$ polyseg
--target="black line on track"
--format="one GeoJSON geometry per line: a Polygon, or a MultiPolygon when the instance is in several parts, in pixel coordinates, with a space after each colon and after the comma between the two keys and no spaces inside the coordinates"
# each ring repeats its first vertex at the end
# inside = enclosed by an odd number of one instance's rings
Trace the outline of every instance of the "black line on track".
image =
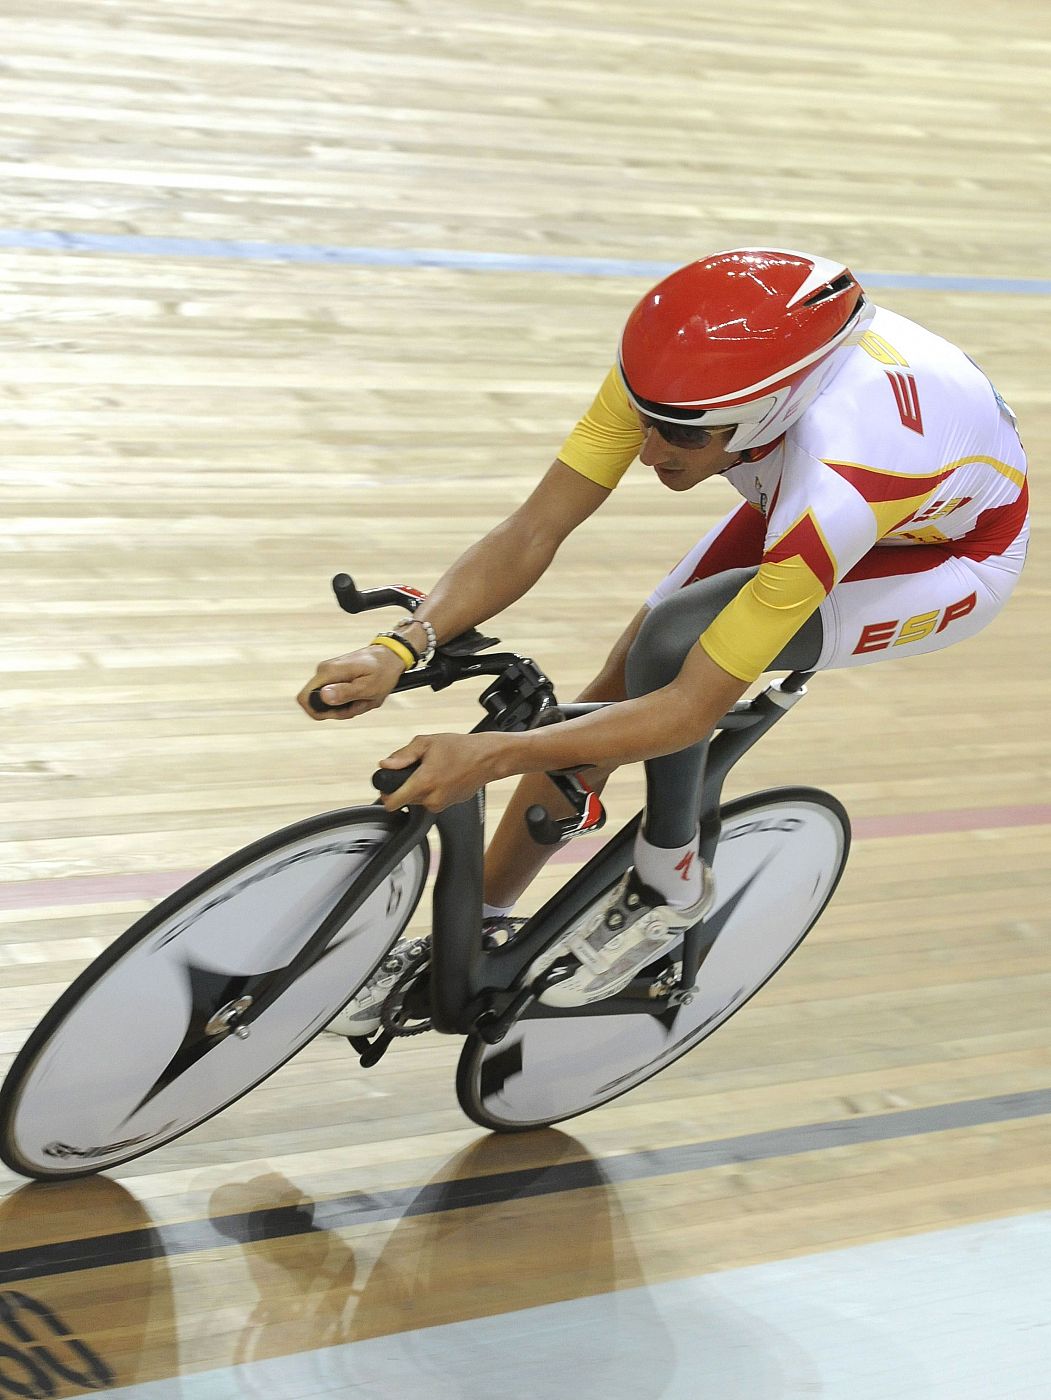
{"type": "Polygon", "coordinates": [[[138,1261],[196,1253],[380,1221],[447,1212],[516,1199],[524,1199],[780,1157],[972,1127],[1051,1114],[1050,1088],[929,1107],[799,1126],[700,1143],[481,1176],[375,1194],[357,1193],[310,1203],[221,1216],[0,1252],[0,1286],[138,1261]]]}

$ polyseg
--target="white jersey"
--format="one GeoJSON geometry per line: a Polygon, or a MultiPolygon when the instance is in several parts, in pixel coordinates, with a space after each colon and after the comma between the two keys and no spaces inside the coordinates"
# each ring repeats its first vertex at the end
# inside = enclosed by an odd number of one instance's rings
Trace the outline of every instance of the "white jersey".
{"type": "Polygon", "coordinates": [[[982,562],[1004,557],[1004,566],[1016,575],[1029,537],[1026,461],[1011,412],[981,370],[959,348],[901,316],[878,308],[874,319],[833,380],[777,445],[760,461],[733,467],[726,477],[767,520],[760,572],[709,629],[702,644],[724,668],[746,680],[755,677],[838,582],[898,570],[882,550],[932,544],[941,547],[926,558],[960,557],[982,562]]]}
{"type": "MultiPolygon", "coordinates": [[[[838,583],[926,569],[953,558],[1001,568],[1015,580],[1023,559],[1029,530],[1026,461],[1011,412],[981,370],[956,346],[905,318],[878,307],[871,322],[828,385],[781,440],[724,474],[754,510],[750,533],[761,536],[757,573],[705,632],[700,643],[723,669],[745,681],[757,677],[838,583]],[[904,560],[902,549],[923,550],[904,560]]],[[[559,454],[571,467],[613,486],[641,446],[641,429],[622,390],[611,377],[559,454]]],[[[929,622],[932,629],[947,625],[940,617],[929,622]]],[[[740,539],[744,528],[740,520],[732,533],[740,539]]]]}

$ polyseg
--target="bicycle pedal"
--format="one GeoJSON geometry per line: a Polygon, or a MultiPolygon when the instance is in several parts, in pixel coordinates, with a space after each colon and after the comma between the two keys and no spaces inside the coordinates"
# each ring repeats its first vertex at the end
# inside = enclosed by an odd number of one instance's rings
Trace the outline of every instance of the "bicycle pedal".
{"type": "Polygon", "coordinates": [[[645,985],[644,995],[652,999],[668,999],[678,987],[682,972],[682,962],[671,962],[669,958],[664,958],[651,969],[647,969],[650,975],[639,980],[645,985]]]}

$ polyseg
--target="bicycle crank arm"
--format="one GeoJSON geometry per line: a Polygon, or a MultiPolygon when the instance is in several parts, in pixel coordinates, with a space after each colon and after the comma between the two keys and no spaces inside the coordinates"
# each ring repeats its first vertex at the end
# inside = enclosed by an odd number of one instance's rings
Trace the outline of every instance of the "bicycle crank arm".
{"type": "Polygon", "coordinates": [[[575,968],[568,964],[555,964],[543,973],[529,986],[522,988],[501,1013],[491,1007],[487,1008],[477,1019],[473,1027],[476,1033],[489,1044],[496,1044],[503,1040],[514,1024],[523,1014],[545,991],[572,976],[575,968]]]}
{"type": "Polygon", "coordinates": [[[362,1068],[370,1068],[376,1065],[382,1058],[396,1037],[390,1030],[382,1029],[373,1038],[358,1036],[351,1036],[347,1037],[349,1043],[359,1057],[359,1063],[362,1068]]]}

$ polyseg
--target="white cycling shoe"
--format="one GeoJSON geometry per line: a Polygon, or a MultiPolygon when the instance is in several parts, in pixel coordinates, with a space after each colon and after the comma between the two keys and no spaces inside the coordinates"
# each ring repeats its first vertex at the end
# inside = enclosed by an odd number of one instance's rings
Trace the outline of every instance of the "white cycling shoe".
{"type": "Polygon", "coordinates": [[[427,945],[427,940],[402,940],[395,944],[372,976],[348,1003],[325,1028],[325,1032],[344,1037],[367,1037],[376,1032],[381,1024],[381,1008],[396,982],[413,962],[420,957],[427,945]]]}
{"type": "Polygon", "coordinates": [[[642,883],[632,867],[604,900],[532,964],[524,981],[531,982],[554,963],[569,954],[581,965],[574,974],[544,991],[539,998],[543,1004],[561,1007],[584,1005],[619,994],[643,968],[676,946],[684,932],[700,921],[714,900],[714,882],[710,868],[703,867],[702,894],[696,903],[683,909],[663,904],[661,895],[642,883]]]}
{"type": "MultiPolygon", "coordinates": [[[[394,986],[412,963],[419,959],[427,947],[429,939],[398,941],[373,975],[347,1005],[325,1028],[325,1032],[344,1037],[369,1037],[381,1027],[381,1007],[394,986]]],[[[526,919],[500,916],[484,920],[482,927],[487,946],[496,948],[512,941],[526,919]]]]}

